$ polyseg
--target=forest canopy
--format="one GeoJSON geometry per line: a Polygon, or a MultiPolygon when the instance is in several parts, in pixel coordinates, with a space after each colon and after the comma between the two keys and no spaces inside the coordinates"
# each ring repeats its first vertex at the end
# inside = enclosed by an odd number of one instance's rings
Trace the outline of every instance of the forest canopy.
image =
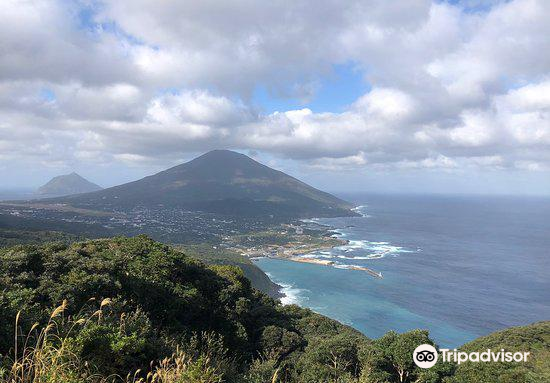
{"type": "Polygon", "coordinates": [[[464,346],[471,348],[506,345],[519,348],[528,343],[536,357],[531,364],[518,367],[504,364],[479,371],[467,365],[439,364],[429,370],[421,370],[413,364],[411,356],[415,347],[423,342],[433,344],[427,331],[417,330],[402,334],[391,332],[379,339],[371,340],[352,328],[295,305],[286,306],[253,288],[241,269],[230,265],[207,265],[181,251],[142,236],[132,238],[122,237],[73,243],[51,243],[43,245],[21,245],[0,250],[0,328],[1,380],[8,382],[52,382],[61,380],[18,380],[13,375],[14,367],[36,371],[36,367],[26,365],[30,357],[36,363],[37,353],[28,352],[34,348],[42,350],[38,356],[44,358],[55,350],[66,363],[42,363],[50,368],[69,369],[60,375],[48,370],[48,376],[60,376],[80,382],[127,381],[127,377],[148,380],[155,373],[164,373],[164,382],[393,382],[470,382],[481,376],[501,376],[511,382],[536,381],[548,372],[548,322],[525,328],[512,329],[464,346]]]}

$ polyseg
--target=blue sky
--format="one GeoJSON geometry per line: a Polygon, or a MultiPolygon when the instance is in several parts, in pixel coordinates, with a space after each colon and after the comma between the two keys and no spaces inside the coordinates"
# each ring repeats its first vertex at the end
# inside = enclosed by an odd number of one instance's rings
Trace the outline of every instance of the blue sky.
{"type": "Polygon", "coordinates": [[[550,194],[550,37],[550,3],[542,0],[386,1],[378,0],[333,2],[302,0],[291,2],[249,3],[230,1],[221,3],[165,1],[37,1],[8,3],[0,16],[0,44],[5,47],[0,56],[0,189],[38,186],[53,176],[76,171],[104,187],[130,181],[193,158],[204,151],[219,148],[238,150],[326,190],[438,193],[550,194]]]}
{"type": "Polygon", "coordinates": [[[271,91],[264,86],[258,85],[254,90],[252,98],[252,104],[255,105],[265,113],[272,113],[277,111],[292,110],[308,108],[317,113],[328,112],[339,113],[343,111],[359,97],[368,92],[369,86],[365,79],[363,70],[353,62],[342,64],[336,64],[323,76],[318,77],[312,86],[313,90],[312,94],[307,97],[290,97],[283,94],[271,91]]]}

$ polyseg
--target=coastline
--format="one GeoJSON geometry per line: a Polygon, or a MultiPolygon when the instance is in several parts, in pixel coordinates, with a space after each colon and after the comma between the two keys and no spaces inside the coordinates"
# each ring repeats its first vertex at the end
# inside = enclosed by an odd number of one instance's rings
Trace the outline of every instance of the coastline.
{"type": "MultiPolygon", "coordinates": [[[[295,262],[312,264],[324,266],[335,267],[337,268],[339,266],[334,261],[317,259],[318,258],[307,257],[307,254],[302,254],[305,256],[277,256],[265,257],[268,258],[280,259],[295,262]]],[[[371,276],[376,278],[383,279],[382,273],[374,270],[364,266],[351,265],[344,267],[340,267],[349,270],[363,271],[371,276]]],[[[320,249],[319,252],[325,249],[320,249]]]]}
{"type": "MultiPolygon", "coordinates": [[[[317,252],[330,252],[335,248],[341,246],[345,246],[350,244],[350,240],[341,238],[342,234],[338,232],[336,228],[329,225],[319,223],[317,218],[310,218],[301,221],[307,224],[310,223],[323,228],[323,236],[330,234],[330,238],[331,238],[339,242],[328,246],[313,246],[306,249],[303,247],[299,247],[278,251],[274,254],[268,255],[267,258],[283,259],[294,262],[305,263],[346,269],[351,270],[363,271],[369,274],[370,276],[381,279],[383,278],[382,273],[374,270],[365,266],[350,265],[342,266],[333,261],[320,259],[313,257],[308,257],[308,255],[317,252]]],[[[350,209],[363,217],[368,217],[368,215],[361,212],[360,209],[365,206],[360,205],[350,209]]]]}
{"type": "MultiPolygon", "coordinates": [[[[343,264],[336,258],[344,258],[333,255],[335,248],[348,246],[353,247],[355,241],[343,237],[347,236],[339,231],[341,230],[329,224],[319,222],[320,218],[312,218],[302,219],[272,227],[262,232],[232,237],[230,241],[230,248],[238,252],[252,261],[260,259],[276,259],[300,263],[331,267],[341,269],[359,271],[366,273],[372,278],[383,279],[382,273],[363,265],[343,264]],[[326,256],[334,259],[319,259],[326,256]]],[[[367,206],[360,205],[350,209],[357,217],[370,217],[361,209],[367,206]]],[[[284,291],[287,287],[275,281],[268,275],[271,282],[279,287],[279,296],[286,296],[284,291]]]]}
{"type": "MultiPolygon", "coordinates": [[[[320,260],[315,258],[301,257],[292,257],[290,258],[284,258],[287,260],[297,262],[314,264],[327,266],[331,266],[336,267],[335,262],[327,260],[320,260]]],[[[370,275],[374,277],[382,279],[383,277],[381,272],[377,272],[372,269],[362,266],[351,265],[344,268],[350,270],[365,271],[370,275]]]]}
{"type": "MultiPolygon", "coordinates": [[[[242,254],[253,260],[262,258],[283,260],[293,262],[310,264],[364,272],[374,278],[383,279],[382,273],[365,266],[351,265],[341,265],[332,260],[324,259],[320,259],[309,255],[314,253],[331,252],[335,247],[346,246],[350,244],[350,240],[342,238],[336,228],[329,225],[319,223],[316,218],[311,218],[302,220],[304,224],[313,224],[322,229],[316,229],[321,234],[315,237],[319,238],[330,239],[330,243],[305,244],[299,241],[293,241],[283,245],[272,245],[268,244],[259,248],[255,247],[244,249],[242,254]]],[[[289,302],[294,301],[284,292],[288,287],[274,281],[272,277],[268,275],[271,281],[279,287],[279,299],[284,300],[286,297],[289,302]]],[[[361,208],[360,205],[353,210],[361,208]]],[[[363,217],[367,214],[361,214],[363,217]]]]}

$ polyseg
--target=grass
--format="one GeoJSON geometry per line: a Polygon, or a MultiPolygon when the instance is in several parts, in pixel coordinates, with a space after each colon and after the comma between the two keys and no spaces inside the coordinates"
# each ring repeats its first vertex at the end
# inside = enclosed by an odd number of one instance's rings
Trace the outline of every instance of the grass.
{"type": "Polygon", "coordinates": [[[64,317],[67,306],[66,301],[52,311],[48,323],[41,327],[36,323],[27,334],[21,334],[19,322],[21,313],[17,314],[14,325],[15,331],[13,353],[4,364],[6,367],[0,368],[0,383],[218,383],[222,382],[222,376],[211,361],[208,354],[202,354],[197,357],[189,355],[182,351],[178,350],[171,356],[158,361],[151,361],[149,372],[138,371],[129,372],[125,377],[115,375],[104,376],[85,361],[81,360],[71,349],[71,337],[90,322],[102,320],[103,309],[112,302],[108,299],[104,299],[94,313],[86,317],[76,318],[64,317]]]}

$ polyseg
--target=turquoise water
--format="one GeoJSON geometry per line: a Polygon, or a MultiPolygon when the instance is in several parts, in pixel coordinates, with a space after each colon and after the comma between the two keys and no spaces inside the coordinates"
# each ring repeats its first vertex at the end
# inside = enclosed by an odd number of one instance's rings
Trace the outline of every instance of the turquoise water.
{"type": "Polygon", "coordinates": [[[276,282],[285,287],[285,303],[296,303],[355,327],[370,337],[378,337],[390,330],[401,332],[416,328],[428,329],[432,337],[440,346],[455,347],[475,338],[506,327],[550,319],[550,199],[536,198],[442,197],[396,196],[356,196],[346,198],[362,206],[359,210],[364,216],[356,218],[321,219],[314,222],[335,228],[335,235],[348,239],[350,244],[325,252],[307,255],[335,261],[339,268],[264,258],[255,262],[276,282]],[[383,279],[374,278],[362,271],[344,269],[351,265],[365,266],[383,273],[383,279]]]}

